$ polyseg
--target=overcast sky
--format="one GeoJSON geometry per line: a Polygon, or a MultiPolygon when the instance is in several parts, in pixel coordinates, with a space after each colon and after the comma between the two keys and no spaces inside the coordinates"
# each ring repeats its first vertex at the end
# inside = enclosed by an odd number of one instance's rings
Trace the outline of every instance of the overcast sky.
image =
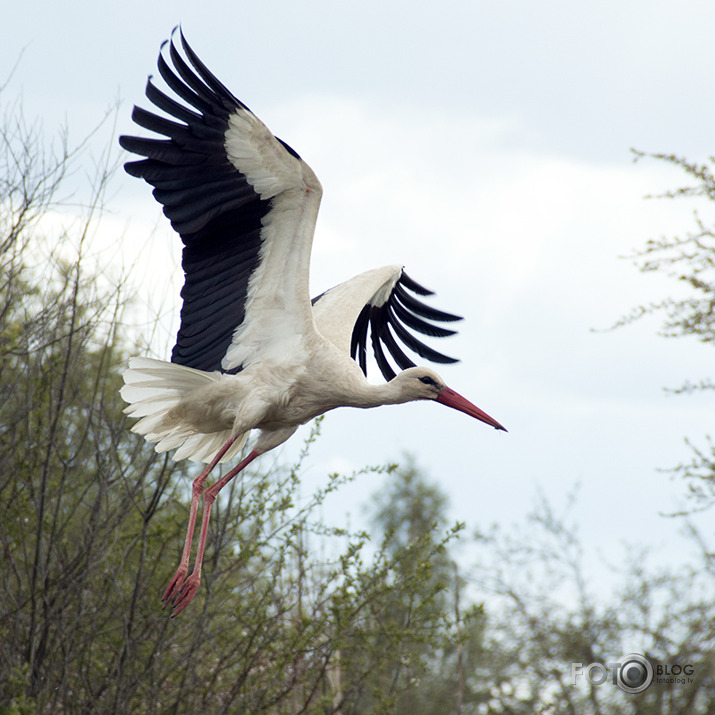
{"type": "MultiPolygon", "coordinates": [[[[415,279],[436,291],[434,306],[466,316],[458,335],[435,346],[462,361],[439,370],[448,383],[504,424],[510,433],[498,433],[458,413],[427,403],[364,412],[344,410],[329,414],[308,466],[309,478],[318,484],[328,470],[384,463],[409,452],[451,498],[451,516],[472,526],[519,520],[530,507],[538,487],[559,505],[578,480],[582,484],[577,515],[589,554],[617,558],[625,541],[651,545],[663,560],[679,561],[684,553],[675,525],[658,515],[675,508],[686,487],[659,470],[689,459],[685,435],[700,443],[712,425],[712,403],[703,396],[673,397],[662,388],[712,375],[710,349],[693,341],[668,341],[657,337],[657,319],[612,332],[603,331],[635,305],[676,293],[677,285],[653,275],[642,275],[625,256],[653,237],[682,233],[692,226],[693,204],[644,200],[644,196],[683,184],[681,174],[652,160],[633,164],[630,149],[678,153],[699,161],[713,153],[715,4],[703,1],[501,2],[228,2],[124,2],[111,6],[82,0],[71,5],[43,2],[14,3],[0,27],[2,78],[22,56],[6,97],[22,96],[27,118],[41,118],[48,136],[65,122],[76,142],[119,100],[116,129],[105,125],[97,142],[116,141],[116,134],[131,131],[131,105],[140,102],[160,45],[179,21],[193,48],[218,77],[314,168],[325,189],[316,237],[311,282],[314,294],[365,269],[399,261],[415,279]]],[[[178,314],[179,242],[163,224],[145,245],[160,216],[147,186],[123,174],[116,179],[101,237],[117,262],[137,260],[138,298],[158,302],[157,285],[174,331],[178,314]]],[[[361,526],[361,503],[387,477],[371,475],[328,505],[325,518],[361,526]]],[[[296,453],[301,437],[295,437],[285,456],[296,453]]]]}

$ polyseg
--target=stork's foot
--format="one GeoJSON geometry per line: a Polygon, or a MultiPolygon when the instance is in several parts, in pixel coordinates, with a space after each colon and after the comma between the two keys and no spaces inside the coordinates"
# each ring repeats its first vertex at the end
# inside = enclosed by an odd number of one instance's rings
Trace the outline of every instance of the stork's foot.
{"type": "Polygon", "coordinates": [[[197,592],[200,585],[200,574],[192,573],[183,583],[178,593],[173,600],[173,606],[172,617],[176,616],[184,610],[189,604],[197,592]]]}
{"type": "Polygon", "coordinates": [[[184,565],[180,565],[177,569],[173,577],[165,591],[162,599],[162,603],[164,608],[176,599],[179,594],[184,583],[188,572],[188,567],[184,565]]]}

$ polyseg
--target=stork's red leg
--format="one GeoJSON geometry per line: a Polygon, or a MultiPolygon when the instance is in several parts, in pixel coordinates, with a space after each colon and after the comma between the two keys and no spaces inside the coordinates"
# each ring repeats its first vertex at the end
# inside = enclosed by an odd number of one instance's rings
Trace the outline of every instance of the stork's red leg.
{"type": "Polygon", "coordinates": [[[219,491],[260,454],[253,449],[248,456],[219,480],[204,491],[204,507],[202,518],[201,529],[196,560],[191,575],[183,581],[177,595],[173,597],[173,606],[172,617],[177,615],[186,608],[196,593],[200,584],[201,572],[211,510],[214,502],[219,491]]]}
{"type": "Polygon", "coordinates": [[[164,593],[162,600],[164,607],[177,596],[186,578],[188,570],[193,534],[194,533],[199,500],[204,490],[205,483],[208,476],[235,441],[238,436],[234,436],[227,441],[208,465],[194,481],[192,487],[192,496],[188,527],[180,564],[164,593]]]}

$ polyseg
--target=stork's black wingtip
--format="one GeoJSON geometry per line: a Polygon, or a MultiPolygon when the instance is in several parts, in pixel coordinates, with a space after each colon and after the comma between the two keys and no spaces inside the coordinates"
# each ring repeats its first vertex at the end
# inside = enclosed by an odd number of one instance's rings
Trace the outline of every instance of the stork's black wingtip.
{"type": "Polygon", "coordinates": [[[170,36],[171,51],[175,51],[180,41],[183,46],[184,42],[183,35],[181,31],[181,27],[179,23],[173,27],[170,36]],[[177,33],[178,35],[178,42],[177,39],[177,33]]]}
{"type": "Polygon", "coordinates": [[[180,41],[182,47],[187,54],[192,54],[193,51],[189,43],[183,30],[183,26],[180,22],[174,29],[174,32],[178,31],[180,41]]]}

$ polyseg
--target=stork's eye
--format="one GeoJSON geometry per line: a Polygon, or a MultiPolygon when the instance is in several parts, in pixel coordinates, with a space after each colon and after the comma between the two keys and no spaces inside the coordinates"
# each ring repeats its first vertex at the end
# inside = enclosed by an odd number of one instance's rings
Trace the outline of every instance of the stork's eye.
{"type": "Polygon", "coordinates": [[[425,376],[418,379],[423,383],[427,385],[431,385],[436,386],[437,384],[432,378],[428,376],[425,376]]]}

